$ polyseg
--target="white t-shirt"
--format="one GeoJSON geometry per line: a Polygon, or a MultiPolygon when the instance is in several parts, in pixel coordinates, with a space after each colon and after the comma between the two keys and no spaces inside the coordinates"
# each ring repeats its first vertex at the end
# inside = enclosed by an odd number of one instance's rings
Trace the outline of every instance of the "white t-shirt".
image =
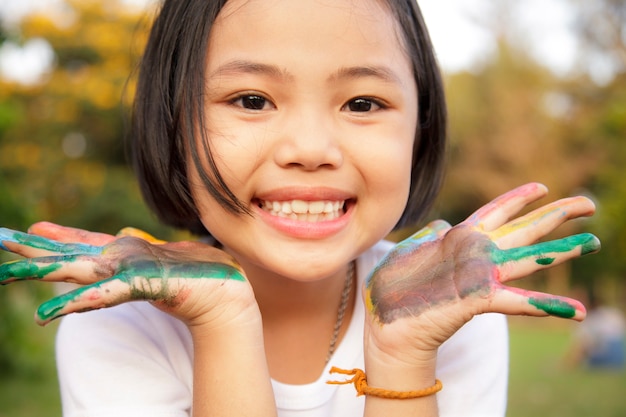
{"type": "MultiPolygon", "coordinates": [[[[183,323],[144,302],[132,302],[111,308],[67,316],[63,319],[57,337],[57,361],[64,417],[189,417],[192,401],[192,341],[189,331],[183,323]]],[[[438,355],[437,376],[443,383],[443,389],[437,395],[441,417],[501,417],[505,415],[508,372],[508,339],[506,318],[498,314],[484,314],[473,319],[440,347],[438,355]]],[[[328,374],[331,365],[346,369],[364,368],[363,339],[364,308],[360,291],[361,285],[357,285],[359,292],[352,319],[346,334],[323,373],[316,382],[304,385],[289,385],[272,380],[279,417],[359,417],[363,415],[364,397],[357,397],[354,385],[328,385],[327,380],[343,379],[342,375],[328,374]]],[[[392,246],[389,242],[381,242],[360,257],[357,264],[358,279],[361,284],[368,273],[392,246]]]]}

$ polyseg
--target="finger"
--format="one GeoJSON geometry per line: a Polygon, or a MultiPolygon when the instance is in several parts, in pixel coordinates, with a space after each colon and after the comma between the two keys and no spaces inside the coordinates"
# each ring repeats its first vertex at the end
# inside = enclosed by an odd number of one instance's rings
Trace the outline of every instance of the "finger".
{"type": "Polygon", "coordinates": [[[27,257],[44,256],[48,254],[91,254],[95,255],[101,253],[102,249],[101,247],[80,243],[63,243],[35,235],[30,234],[5,228],[0,228],[0,249],[12,252],[27,257]]]}
{"type": "Polygon", "coordinates": [[[115,237],[109,234],[88,231],[81,229],[63,226],[48,222],[39,222],[30,226],[28,233],[36,235],[60,242],[71,243],[82,243],[97,246],[103,246],[113,241],[115,237]]]}
{"type": "Polygon", "coordinates": [[[538,292],[525,290],[523,289],[503,286],[496,291],[490,305],[489,312],[497,312],[509,315],[524,315],[540,317],[543,316],[552,316],[571,319],[578,321],[582,321],[586,315],[586,310],[583,304],[574,299],[538,292]]]}
{"type": "Polygon", "coordinates": [[[440,220],[435,220],[429,223],[427,226],[428,227],[433,230],[433,231],[436,235],[437,238],[443,237],[451,228],[451,225],[447,222],[443,220],[439,219],[440,220]]]}
{"type": "Polygon", "coordinates": [[[410,247],[413,249],[427,242],[436,240],[442,236],[451,228],[450,224],[443,220],[436,220],[431,222],[426,226],[396,245],[396,248],[402,249],[403,248],[410,247]]]}
{"type": "Polygon", "coordinates": [[[595,211],[595,205],[590,199],[581,196],[569,198],[559,200],[535,210],[521,217],[502,226],[488,234],[497,244],[500,248],[504,249],[521,245],[527,245],[539,239],[554,230],[566,221],[577,218],[591,216],[595,211]]]}
{"type": "Polygon", "coordinates": [[[35,316],[37,323],[44,325],[57,318],[71,313],[88,311],[117,305],[129,301],[140,300],[157,301],[172,307],[182,301],[178,294],[186,295],[187,291],[181,291],[185,279],[205,278],[246,282],[245,278],[239,270],[228,265],[217,263],[197,263],[195,264],[181,264],[170,267],[164,272],[151,267],[146,270],[144,275],[136,275],[140,270],[131,270],[91,284],[54,298],[40,305],[35,316]]]}
{"type": "Polygon", "coordinates": [[[159,239],[148,233],[142,230],[135,228],[131,227],[127,227],[122,229],[117,233],[116,237],[134,237],[142,239],[152,244],[163,244],[167,243],[166,241],[159,239]]]}
{"type": "Polygon", "coordinates": [[[36,322],[41,325],[47,325],[50,321],[71,313],[88,311],[116,305],[130,300],[130,285],[126,281],[124,276],[115,276],[108,279],[84,286],[77,289],[51,299],[41,304],[37,310],[35,317],[36,322]]]}
{"type": "Polygon", "coordinates": [[[527,205],[545,196],[548,191],[544,185],[537,183],[530,183],[514,189],[498,197],[479,209],[466,219],[463,223],[473,226],[485,231],[491,231],[499,227],[515,215],[527,205]]]}
{"type": "Polygon", "coordinates": [[[113,273],[113,265],[107,265],[102,262],[98,262],[96,257],[79,255],[63,255],[57,256],[43,257],[19,260],[3,263],[0,267],[0,286],[11,282],[27,280],[40,280],[48,282],[67,282],[83,284],[91,283],[98,280],[111,276],[113,273]]]}
{"type": "Polygon", "coordinates": [[[597,237],[589,233],[585,233],[547,242],[538,243],[534,245],[508,249],[504,250],[496,250],[490,255],[493,262],[500,266],[501,273],[500,278],[501,282],[504,282],[520,278],[534,272],[566,261],[580,256],[599,251],[601,244],[597,237]]]}

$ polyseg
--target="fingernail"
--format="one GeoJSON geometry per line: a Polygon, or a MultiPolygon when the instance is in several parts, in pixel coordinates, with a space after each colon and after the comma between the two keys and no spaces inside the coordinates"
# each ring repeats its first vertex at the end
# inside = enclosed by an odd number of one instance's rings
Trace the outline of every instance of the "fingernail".
{"type": "Polygon", "coordinates": [[[581,255],[584,255],[597,252],[601,249],[601,242],[597,237],[592,234],[587,233],[581,235],[581,255]]]}
{"type": "Polygon", "coordinates": [[[65,300],[54,299],[45,302],[41,304],[37,310],[35,318],[40,325],[44,325],[61,316],[59,313],[64,308],[66,304],[65,300]]]}
{"type": "Polygon", "coordinates": [[[9,249],[2,243],[7,242],[16,242],[15,235],[16,231],[6,228],[0,228],[0,249],[7,251],[9,251],[9,249]]]}

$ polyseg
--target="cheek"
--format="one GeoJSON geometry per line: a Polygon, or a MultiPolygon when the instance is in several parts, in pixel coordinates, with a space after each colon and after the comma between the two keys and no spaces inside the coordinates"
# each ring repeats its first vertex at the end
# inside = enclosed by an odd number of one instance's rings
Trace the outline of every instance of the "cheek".
{"type": "Polygon", "coordinates": [[[219,172],[229,187],[239,187],[247,182],[264,162],[271,158],[271,147],[276,138],[270,132],[283,130],[280,125],[273,130],[271,124],[267,122],[255,122],[235,119],[232,115],[218,113],[209,119],[207,123],[212,128],[208,135],[212,155],[219,172]]]}
{"type": "Polygon", "coordinates": [[[411,158],[405,155],[410,155],[410,151],[404,154],[390,160],[390,164],[388,169],[385,173],[386,183],[380,186],[386,189],[387,198],[393,203],[394,210],[398,217],[401,215],[405,208],[407,203],[410,191],[411,163],[412,162],[411,158]]]}
{"type": "MultiPolygon", "coordinates": [[[[216,181],[217,172],[229,190],[238,196],[241,183],[244,185],[254,169],[256,157],[254,153],[250,151],[249,147],[245,142],[235,139],[236,135],[232,133],[227,134],[221,133],[209,132],[207,135],[208,147],[206,147],[200,142],[197,147],[203,170],[212,181],[216,181]],[[213,161],[214,169],[209,165],[209,151],[213,161]]],[[[197,192],[201,192],[205,187],[200,175],[194,165],[189,163],[188,176],[192,180],[197,192]]]]}
{"type": "Polygon", "coordinates": [[[393,142],[376,147],[367,147],[369,156],[363,159],[367,161],[367,181],[369,190],[374,194],[374,200],[376,204],[384,208],[389,216],[400,217],[407,203],[410,189],[410,180],[412,165],[412,139],[407,141],[393,142]]]}
{"type": "Polygon", "coordinates": [[[411,176],[413,165],[413,140],[411,140],[410,145],[402,148],[401,154],[396,156],[394,165],[392,166],[393,172],[393,177],[390,181],[395,182],[395,190],[399,203],[398,221],[404,211],[408,201],[411,190],[411,176]]]}

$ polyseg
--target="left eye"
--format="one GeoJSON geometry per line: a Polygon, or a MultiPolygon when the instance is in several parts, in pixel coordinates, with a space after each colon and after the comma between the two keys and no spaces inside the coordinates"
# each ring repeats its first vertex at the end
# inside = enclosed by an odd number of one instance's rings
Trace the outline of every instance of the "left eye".
{"type": "Polygon", "coordinates": [[[369,112],[373,110],[378,110],[384,107],[377,101],[373,99],[364,97],[358,97],[347,102],[344,106],[342,110],[346,110],[352,112],[369,112]]]}

